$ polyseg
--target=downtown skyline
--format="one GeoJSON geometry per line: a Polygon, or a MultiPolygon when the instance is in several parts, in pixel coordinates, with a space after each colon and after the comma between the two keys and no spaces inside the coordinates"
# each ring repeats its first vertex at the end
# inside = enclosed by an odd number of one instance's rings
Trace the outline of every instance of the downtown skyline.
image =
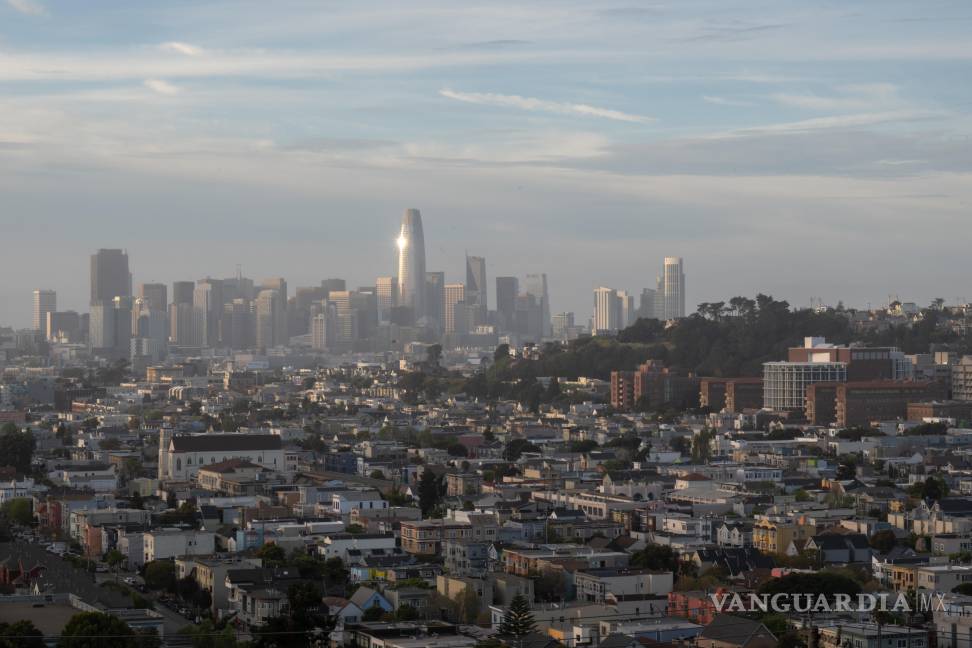
{"type": "Polygon", "coordinates": [[[129,249],[134,274],[150,282],[233,273],[239,263],[250,276],[284,276],[296,286],[339,273],[355,286],[397,272],[383,252],[394,249],[394,222],[404,205],[418,205],[427,220],[429,265],[461,279],[466,248],[512,276],[546,271],[555,310],[587,311],[592,288],[604,285],[634,290],[655,274],[655,260],[674,253],[690,259],[694,281],[688,304],[764,292],[803,306],[813,297],[862,307],[885,302],[889,293],[917,302],[968,300],[962,278],[972,268],[955,229],[966,225],[970,200],[969,118],[968,6],[951,2],[848,7],[824,2],[809,12],[803,3],[700,3],[668,7],[630,3],[593,7],[563,0],[537,7],[471,3],[461,12],[437,2],[328,7],[300,3],[246,4],[229,13],[218,3],[171,3],[128,12],[51,0],[0,2],[0,83],[5,88],[0,135],[0,223],[4,236],[4,273],[0,273],[0,322],[27,326],[20,312],[36,286],[56,288],[64,308],[83,309],[85,285],[76,268],[92,248],[129,249]],[[934,239],[939,261],[927,263],[913,245],[934,239]],[[13,268],[30,268],[30,285],[25,285],[13,268]]]}

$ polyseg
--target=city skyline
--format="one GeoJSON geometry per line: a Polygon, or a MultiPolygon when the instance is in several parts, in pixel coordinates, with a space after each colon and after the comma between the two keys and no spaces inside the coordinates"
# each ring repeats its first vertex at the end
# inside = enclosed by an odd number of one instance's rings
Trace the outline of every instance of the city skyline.
{"type": "Polygon", "coordinates": [[[0,154],[5,268],[29,268],[30,287],[14,271],[0,274],[0,321],[29,326],[21,307],[36,287],[57,287],[64,309],[84,307],[77,258],[102,246],[128,249],[138,280],[165,281],[216,273],[230,277],[238,263],[252,276],[284,276],[295,286],[338,273],[356,284],[396,273],[393,266],[371,268],[372,251],[385,250],[387,223],[406,205],[418,205],[436,234],[427,241],[429,264],[461,278],[465,247],[511,276],[546,271],[557,310],[586,311],[591,289],[601,284],[636,290],[657,259],[674,253],[690,259],[695,282],[689,304],[760,291],[806,305],[811,296],[860,306],[883,302],[890,292],[920,303],[968,297],[962,279],[972,268],[955,229],[966,222],[972,190],[968,124],[969,7],[943,2],[808,8],[799,2],[631,6],[621,3],[591,6],[560,0],[538,7],[467,3],[462,12],[438,2],[317,7],[283,2],[228,11],[218,3],[157,4],[125,12],[55,0],[0,2],[0,82],[5,88],[0,154]],[[936,240],[940,263],[925,264],[913,243],[936,240]]]}

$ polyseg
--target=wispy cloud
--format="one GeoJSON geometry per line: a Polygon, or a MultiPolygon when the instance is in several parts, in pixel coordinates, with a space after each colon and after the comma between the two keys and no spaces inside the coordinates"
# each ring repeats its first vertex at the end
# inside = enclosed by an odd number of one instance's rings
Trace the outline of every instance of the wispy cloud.
{"type": "Polygon", "coordinates": [[[471,104],[486,105],[566,115],[593,117],[632,123],[648,123],[656,120],[652,117],[632,114],[610,109],[592,106],[585,104],[558,102],[516,95],[507,95],[491,93],[471,93],[455,91],[450,89],[441,89],[438,94],[447,98],[471,104]]]}
{"type": "Polygon", "coordinates": [[[711,96],[707,95],[702,97],[704,102],[716,105],[738,107],[753,106],[751,102],[734,99],[718,96],[711,96]]]}
{"type": "Polygon", "coordinates": [[[916,111],[894,111],[871,113],[864,113],[821,117],[791,122],[766,125],[735,130],[729,133],[715,136],[720,137],[770,133],[801,133],[822,130],[876,126],[889,123],[918,121],[942,117],[942,113],[933,111],[916,111]]]}
{"type": "Polygon", "coordinates": [[[200,56],[203,52],[202,48],[187,43],[175,41],[163,43],[160,46],[161,49],[181,54],[187,56],[200,56]]]}
{"type": "Polygon", "coordinates": [[[159,79],[148,79],[143,82],[144,86],[153,91],[159,94],[171,96],[174,95],[179,94],[181,90],[180,88],[166,81],[159,79]]]}
{"type": "Polygon", "coordinates": [[[32,0],[7,0],[7,4],[12,8],[22,14],[36,16],[43,16],[48,14],[47,9],[39,3],[32,0]]]}
{"type": "Polygon", "coordinates": [[[779,104],[803,109],[824,111],[885,109],[901,103],[896,85],[883,83],[838,86],[836,95],[828,96],[812,94],[775,93],[770,97],[779,104]]]}

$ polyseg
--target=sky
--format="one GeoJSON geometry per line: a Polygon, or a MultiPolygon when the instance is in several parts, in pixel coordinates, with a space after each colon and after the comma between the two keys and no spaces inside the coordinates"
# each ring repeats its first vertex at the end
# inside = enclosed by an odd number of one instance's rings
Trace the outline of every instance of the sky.
{"type": "Polygon", "coordinates": [[[396,272],[395,239],[404,208],[422,209],[429,268],[463,281],[464,253],[486,256],[488,276],[548,273],[552,311],[574,310],[580,323],[590,317],[593,288],[603,285],[635,292],[653,286],[665,255],[684,257],[689,305],[763,292],[805,307],[812,297],[859,306],[884,304],[890,295],[917,302],[970,300],[972,209],[972,4],[962,1],[681,0],[674,2],[539,0],[530,3],[425,1],[205,1],[0,0],[0,325],[29,326],[33,288],[57,289],[60,309],[87,310],[89,254],[102,247],[127,248],[135,283],[235,276],[285,276],[292,288],[340,275],[355,287],[396,272]]]}

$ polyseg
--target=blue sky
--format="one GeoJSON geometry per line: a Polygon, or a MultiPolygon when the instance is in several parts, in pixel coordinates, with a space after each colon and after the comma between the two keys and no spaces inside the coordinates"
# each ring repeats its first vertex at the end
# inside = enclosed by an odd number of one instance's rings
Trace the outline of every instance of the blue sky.
{"type": "Polygon", "coordinates": [[[97,247],[127,247],[137,283],[233,275],[238,262],[252,278],[283,274],[294,287],[341,275],[357,286],[394,272],[394,240],[403,208],[423,209],[429,265],[460,281],[464,250],[487,257],[489,275],[548,272],[554,311],[573,310],[586,321],[593,287],[607,285],[636,292],[652,285],[663,255],[684,256],[690,304],[763,291],[802,305],[812,296],[864,306],[894,295],[916,301],[969,299],[972,168],[972,6],[967,2],[742,2],[682,0],[672,3],[542,1],[517,4],[497,2],[137,2],[0,0],[0,324],[28,325],[32,288],[57,288],[61,307],[85,309],[87,256],[97,247]]]}

